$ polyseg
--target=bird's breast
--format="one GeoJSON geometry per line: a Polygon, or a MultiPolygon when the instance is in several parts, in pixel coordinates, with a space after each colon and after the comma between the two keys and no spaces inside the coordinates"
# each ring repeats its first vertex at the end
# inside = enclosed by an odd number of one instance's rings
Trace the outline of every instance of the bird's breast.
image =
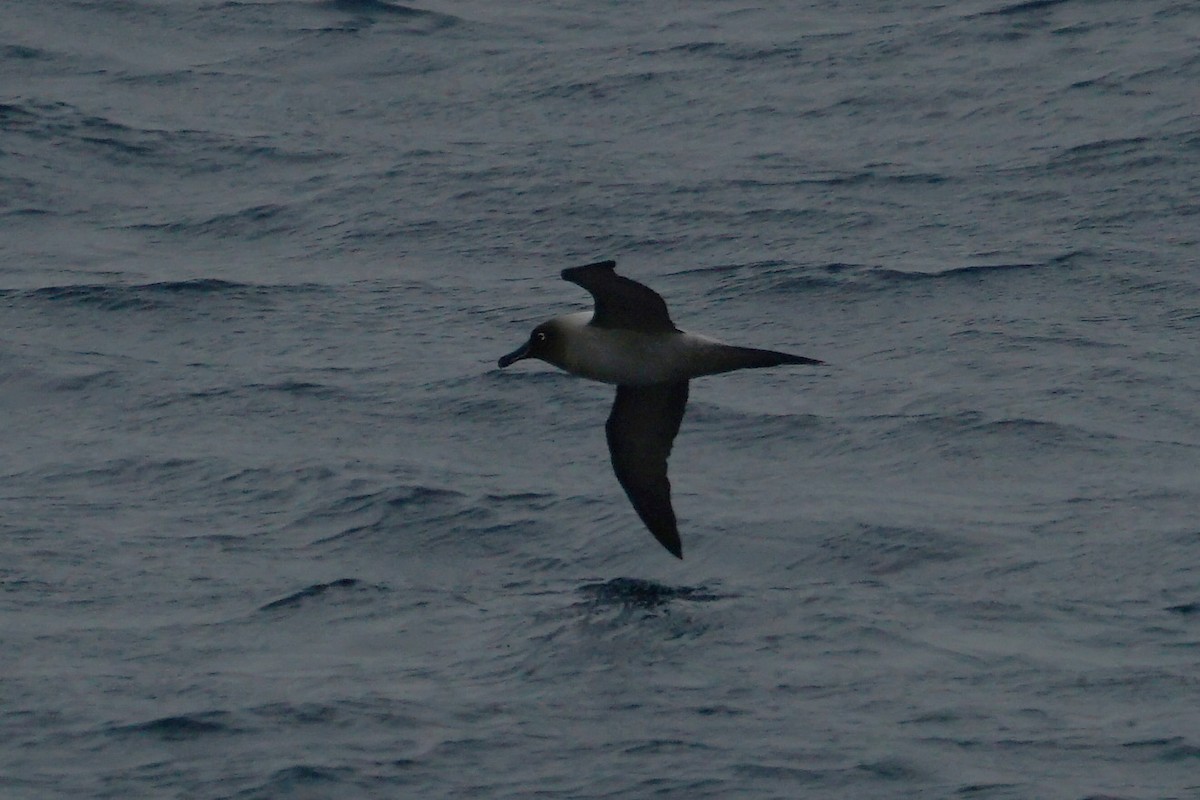
{"type": "Polygon", "coordinates": [[[585,378],[618,385],[645,385],[675,382],[703,373],[697,367],[706,352],[721,344],[707,338],[682,332],[652,333],[621,329],[609,329],[587,326],[572,333],[563,366],[567,371],[585,378]]]}

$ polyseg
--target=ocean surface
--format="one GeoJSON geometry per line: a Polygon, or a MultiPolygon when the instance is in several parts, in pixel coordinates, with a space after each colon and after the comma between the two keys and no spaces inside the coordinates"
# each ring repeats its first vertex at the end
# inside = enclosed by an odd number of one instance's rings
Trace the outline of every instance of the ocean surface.
{"type": "Polygon", "coordinates": [[[0,798],[48,798],[916,798],[1200,798],[1200,3],[1172,0],[998,0],[794,3],[436,0],[414,6],[376,0],[224,2],[49,0],[1,4],[0,68],[0,798]],[[495,363],[545,318],[591,306],[559,269],[606,258],[664,295],[679,327],[829,362],[697,379],[670,465],[686,560],[675,560],[642,527],[613,476],[603,434],[613,391],[532,361],[500,372],[495,363]]]}

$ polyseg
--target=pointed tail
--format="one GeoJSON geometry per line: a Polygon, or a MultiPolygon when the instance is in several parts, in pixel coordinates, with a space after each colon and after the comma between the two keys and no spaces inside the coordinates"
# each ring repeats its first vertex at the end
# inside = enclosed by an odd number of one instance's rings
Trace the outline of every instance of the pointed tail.
{"type": "Polygon", "coordinates": [[[823,365],[827,363],[817,359],[776,351],[728,345],[723,345],[717,351],[706,354],[703,374],[715,374],[742,369],[772,367],[791,364],[810,365],[823,365]]]}

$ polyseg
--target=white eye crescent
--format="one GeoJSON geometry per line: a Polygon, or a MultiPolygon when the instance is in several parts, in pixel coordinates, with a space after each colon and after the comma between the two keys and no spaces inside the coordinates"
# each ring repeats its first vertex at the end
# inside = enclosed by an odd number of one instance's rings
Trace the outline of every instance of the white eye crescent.
{"type": "Polygon", "coordinates": [[[547,338],[547,333],[538,331],[535,335],[535,339],[539,342],[544,342],[547,338]]]}

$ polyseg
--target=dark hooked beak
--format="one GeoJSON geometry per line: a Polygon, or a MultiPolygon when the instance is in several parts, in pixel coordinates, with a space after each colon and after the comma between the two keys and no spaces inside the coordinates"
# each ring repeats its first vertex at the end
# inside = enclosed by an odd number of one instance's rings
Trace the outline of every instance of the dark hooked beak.
{"type": "Polygon", "coordinates": [[[526,342],[514,351],[500,358],[497,365],[501,368],[504,368],[520,360],[530,357],[530,343],[526,342]]]}

